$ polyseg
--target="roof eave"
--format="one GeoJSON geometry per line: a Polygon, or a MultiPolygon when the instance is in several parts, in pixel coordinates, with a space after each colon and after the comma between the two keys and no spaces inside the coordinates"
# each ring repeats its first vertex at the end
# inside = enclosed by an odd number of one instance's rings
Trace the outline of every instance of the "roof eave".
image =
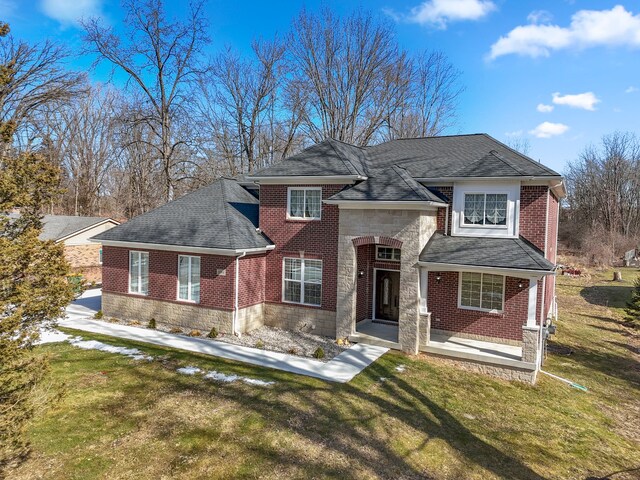
{"type": "Polygon", "coordinates": [[[396,209],[419,210],[423,210],[437,208],[443,208],[448,205],[445,203],[429,201],[393,201],[371,200],[353,200],[327,199],[322,202],[329,205],[337,205],[341,208],[350,209],[396,209]]]}
{"type": "Polygon", "coordinates": [[[80,229],[71,233],[55,239],[55,243],[59,243],[64,241],[72,237],[85,232],[91,229],[109,222],[115,223],[115,226],[121,225],[119,224],[121,223],[111,218],[105,218],[105,219],[89,226],[80,229]]]}
{"type": "Polygon", "coordinates": [[[418,261],[418,266],[426,267],[431,270],[446,271],[462,271],[481,272],[502,274],[507,276],[530,277],[535,277],[552,275],[556,274],[555,270],[533,269],[514,268],[504,267],[497,267],[473,265],[433,262],[418,261]]]}
{"type": "Polygon", "coordinates": [[[104,246],[110,246],[124,248],[159,250],[180,252],[197,253],[213,255],[230,256],[236,256],[245,253],[248,255],[265,253],[274,249],[276,245],[268,245],[264,247],[239,248],[235,249],[204,247],[199,247],[180,245],[159,244],[153,243],[107,240],[100,240],[93,237],[89,241],[100,243],[104,246]]]}
{"type": "Polygon", "coordinates": [[[480,181],[484,180],[488,181],[499,180],[520,180],[535,181],[544,180],[544,181],[561,180],[564,178],[560,175],[519,175],[521,176],[514,175],[512,176],[485,176],[481,177],[477,176],[465,177],[457,177],[453,176],[445,177],[418,177],[414,179],[419,182],[442,182],[465,181],[480,181]]]}

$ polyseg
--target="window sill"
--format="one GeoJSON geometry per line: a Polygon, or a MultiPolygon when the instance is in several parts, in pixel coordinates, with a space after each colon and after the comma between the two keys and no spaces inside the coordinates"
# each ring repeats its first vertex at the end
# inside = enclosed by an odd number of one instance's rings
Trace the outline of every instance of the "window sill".
{"type": "Polygon", "coordinates": [[[128,295],[132,295],[142,297],[147,297],[150,295],[147,293],[134,292],[128,291],[127,293],[128,295]]]}
{"type": "Polygon", "coordinates": [[[488,225],[472,224],[468,224],[464,223],[459,227],[462,228],[468,228],[489,229],[504,229],[504,230],[508,229],[508,225],[488,225]]]}
{"type": "Polygon", "coordinates": [[[474,307],[458,305],[458,309],[465,310],[482,312],[483,313],[487,313],[495,315],[502,315],[504,312],[504,310],[486,309],[478,307],[474,307]]]}
{"type": "Polygon", "coordinates": [[[293,217],[289,217],[287,216],[285,220],[289,222],[306,222],[321,221],[321,218],[315,218],[293,217]]]}
{"type": "Polygon", "coordinates": [[[321,308],[321,305],[304,303],[298,302],[288,301],[283,299],[282,302],[283,303],[291,305],[295,305],[307,307],[316,308],[321,308]]]}
{"type": "Polygon", "coordinates": [[[174,301],[181,303],[192,304],[196,304],[196,305],[200,303],[199,301],[195,302],[197,301],[182,299],[178,298],[174,301]]]}

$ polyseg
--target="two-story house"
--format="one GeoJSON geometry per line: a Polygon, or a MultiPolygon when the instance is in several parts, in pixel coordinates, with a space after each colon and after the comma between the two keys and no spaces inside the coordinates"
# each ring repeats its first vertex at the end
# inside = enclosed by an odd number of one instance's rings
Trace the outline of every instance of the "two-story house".
{"type": "Polygon", "coordinates": [[[505,377],[533,381],[540,365],[543,344],[541,326],[555,311],[555,266],[559,200],[566,194],[561,175],[484,134],[396,140],[364,148],[329,139],[240,181],[224,178],[95,237],[103,244],[103,308],[105,315],[146,321],[153,317],[160,324],[241,334],[264,324],[292,329],[305,325],[322,335],[384,345],[408,352],[445,356],[505,377]]]}

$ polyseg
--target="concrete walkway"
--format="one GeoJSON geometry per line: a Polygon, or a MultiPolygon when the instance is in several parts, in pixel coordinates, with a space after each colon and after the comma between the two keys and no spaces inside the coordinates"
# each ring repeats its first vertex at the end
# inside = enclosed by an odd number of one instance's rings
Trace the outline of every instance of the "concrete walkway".
{"type": "Polygon", "coordinates": [[[206,339],[190,337],[137,327],[108,323],[90,318],[100,307],[101,293],[98,289],[85,292],[82,297],[70,304],[67,310],[67,318],[58,322],[60,326],[103,335],[213,356],[321,379],[327,381],[346,383],[389,350],[383,347],[360,344],[354,345],[328,362],[324,362],[283,353],[229,344],[223,342],[206,339]]]}

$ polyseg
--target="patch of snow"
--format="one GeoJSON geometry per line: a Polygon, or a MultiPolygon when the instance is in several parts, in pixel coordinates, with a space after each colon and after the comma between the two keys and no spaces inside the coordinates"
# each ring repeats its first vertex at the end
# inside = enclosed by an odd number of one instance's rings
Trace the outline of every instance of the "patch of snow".
{"type": "Polygon", "coordinates": [[[220,372],[214,371],[210,371],[204,375],[205,378],[223,382],[231,383],[236,381],[241,378],[237,375],[232,375],[234,374],[228,375],[220,372]]]}
{"type": "Polygon", "coordinates": [[[45,344],[54,343],[64,342],[70,339],[71,336],[62,332],[58,330],[52,329],[41,329],[39,339],[33,344],[37,345],[41,345],[45,344]]]}
{"type": "Polygon", "coordinates": [[[406,367],[405,365],[399,365],[395,367],[395,370],[401,373],[403,373],[405,371],[406,367]]]}
{"type": "Polygon", "coordinates": [[[386,377],[381,377],[380,376],[379,381],[382,383],[388,380],[388,378],[386,377]]]}
{"type": "Polygon", "coordinates": [[[178,368],[176,372],[187,375],[193,375],[202,371],[200,368],[193,366],[188,366],[186,367],[178,368]]]}
{"type": "Polygon", "coordinates": [[[250,385],[263,386],[267,386],[275,384],[275,382],[273,381],[268,381],[257,379],[255,379],[244,377],[243,376],[242,381],[245,383],[250,385]]]}
{"type": "Polygon", "coordinates": [[[119,347],[117,346],[106,344],[102,342],[94,340],[83,340],[81,338],[70,340],[70,344],[81,349],[103,351],[109,353],[114,353],[124,355],[136,360],[153,360],[153,357],[146,355],[136,348],[119,347]]]}

